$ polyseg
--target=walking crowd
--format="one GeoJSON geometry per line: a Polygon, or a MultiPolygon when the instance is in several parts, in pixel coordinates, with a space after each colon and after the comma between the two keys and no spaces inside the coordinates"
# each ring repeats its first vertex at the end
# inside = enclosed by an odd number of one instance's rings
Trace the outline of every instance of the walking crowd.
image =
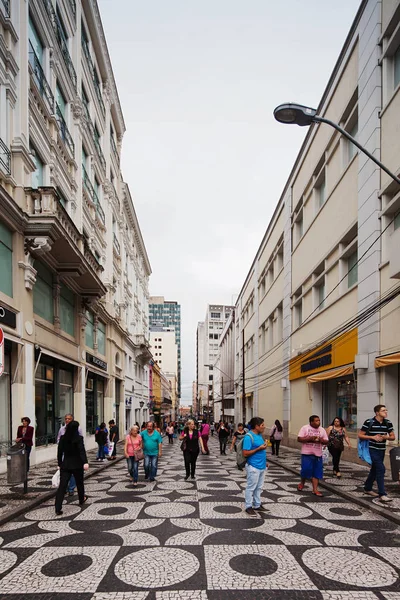
{"type": "MultiPolygon", "coordinates": [[[[236,452],[238,469],[246,469],[245,512],[250,516],[257,516],[257,512],[265,511],[261,499],[267,465],[267,448],[271,447],[271,455],[279,459],[280,445],[284,435],[283,425],[277,419],[266,434],[264,418],[254,416],[247,424],[239,423],[235,429],[234,424],[222,421],[209,424],[205,420],[197,425],[192,418],[184,423],[164,423],[165,434],[170,445],[177,439],[182,452],[185,471],[184,480],[195,479],[196,465],[199,454],[210,455],[208,444],[210,436],[218,436],[220,456],[225,456],[228,443],[230,452],[236,452]]],[[[301,427],[296,440],[301,444],[301,459],[300,482],[297,487],[299,492],[303,491],[308,480],[312,481],[312,494],[319,497],[323,495],[318,486],[323,476],[324,465],[331,455],[333,467],[333,476],[341,478],[340,461],[345,442],[350,449],[351,443],[342,418],[337,416],[326,429],[322,428],[319,415],[310,415],[308,423],[301,427]]],[[[84,489],[84,471],[89,469],[82,430],[72,414],[65,414],[65,424],[59,430],[57,438],[58,447],[57,456],[59,471],[57,481],[58,488],[55,501],[56,515],[63,515],[62,506],[65,494],[73,495],[76,487],[80,505],[84,504],[88,498],[84,489]]],[[[370,464],[370,470],[364,485],[365,494],[377,498],[384,503],[392,501],[386,491],[384,483],[386,442],[395,440],[393,424],[388,418],[387,407],[378,404],[374,409],[374,416],[364,421],[358,433],[358,456],[370,464]],[[376,481],[377,492],[372,489],[376,481]]],[[[133,485],[137,485],[139,478],[139,465],[143,461],[144,479],[152,482],[156,480],[159,460],[163,451],[163,440],[160,429],[155,422],[149,421],[140,427],[138,423],[131,427],[124,440],[123,452],[127,462],[128,474],[133,485]]],[[[109,430],[103,421],[96,429],[94,438],[98,446],[96,461],[115,460],[120,431],[114,420],[109,420],[109,430]]],[[[28,470],[34,430],[28,417],[22,417],[15,442],[25,444],[28,470]]]]}

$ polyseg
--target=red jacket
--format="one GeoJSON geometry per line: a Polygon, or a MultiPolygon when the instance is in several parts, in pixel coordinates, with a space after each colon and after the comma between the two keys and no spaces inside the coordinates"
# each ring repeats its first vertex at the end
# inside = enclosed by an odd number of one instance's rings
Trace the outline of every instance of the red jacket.
{"type": "Polygon", "coordinates": [[[27,427],[26,432],[24,437],[23,432],[23,427],[21,424],[18,428],[17,433],[17,438],[21,438],[21,442],[28,446],[32,447],[33,443],[33,441],[34,427],[29,425],[27,427]]]}

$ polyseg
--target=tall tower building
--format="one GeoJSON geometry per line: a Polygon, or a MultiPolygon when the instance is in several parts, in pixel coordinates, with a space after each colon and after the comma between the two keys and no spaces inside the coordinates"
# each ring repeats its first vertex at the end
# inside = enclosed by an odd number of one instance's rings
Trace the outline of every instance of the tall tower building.
{"type": "Polygon", "coordinates": [[[178,398],[181,398],[181,306],[175,301],[165,301],[164,296],[149,296],[149,322],[150,328],[155,327],[174,328],[175,332],[175,339],[178,350],[178,371],[177,375],[178,379],[178,398]]]}

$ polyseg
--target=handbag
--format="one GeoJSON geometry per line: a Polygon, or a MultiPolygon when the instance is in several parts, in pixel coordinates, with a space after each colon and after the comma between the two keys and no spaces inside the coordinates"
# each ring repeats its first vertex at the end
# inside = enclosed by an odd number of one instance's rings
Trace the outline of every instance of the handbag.
{"type": "Polygon", "coordinates": [[[136,461],[140,461],[144,459],[144,454],[142,449],[140,448],[134,451],[134,457],[136,461]]]}
{"type": "Polygon", "coordinates": [[[180,446],[181,451],[184,451],[182,452],[186,451],[186,437],[182,442],[180,446]]]}
{"type": "Polygon", "coordinates": [[[275,436],[276,428],[275,426],[272,434],[271,436],[270,434],[270,442],[274,442],[275,440],[275,436]]]}

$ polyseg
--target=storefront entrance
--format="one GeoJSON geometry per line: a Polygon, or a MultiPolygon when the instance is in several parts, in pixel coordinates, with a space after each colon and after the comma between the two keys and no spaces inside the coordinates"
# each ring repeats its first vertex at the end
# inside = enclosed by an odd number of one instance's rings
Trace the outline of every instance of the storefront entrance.
{"type": "Polygon", "coordinates": [[[88,371],[86,383],[86,432],[89,434],[94,434],[97,426],[103,421],[104,415],[104,398],[105,380],[103,377],[88,371]]]}
{"type": "MultiPolygon", "coordinates": [[[[9,442],[13,437],[12,433],[10,429],[11,423],[11,347],[11,343],[6,340],[5,343],[5,357],[4,371],[0,379],[0,451],[2,456],[6,452],[9,442]]],[[[14,436],[17,435],[15,431],[14,436]]]]}
{"type": "Polygon", "coordinates": [[[45,356],[41,358],[37,368],[35,378],[35,432],[36,446],[46,445],[51,444],[56,442],[57,434],[59,429],[63,423],[65,414],[69,413],[73,413],[73,378],[74,372],[72,366],[49,357],[45,356]]]}
{"type": "Polygon", "coordinates": [[[346,428],[350,431],[357,431],[357,400],[356,385],[353,377],[330,379],[323,382],[322,395],[323,393],[323,425],[326,427],[332,422],[335,417],[340,417],[344,422],[346,428]]]}

